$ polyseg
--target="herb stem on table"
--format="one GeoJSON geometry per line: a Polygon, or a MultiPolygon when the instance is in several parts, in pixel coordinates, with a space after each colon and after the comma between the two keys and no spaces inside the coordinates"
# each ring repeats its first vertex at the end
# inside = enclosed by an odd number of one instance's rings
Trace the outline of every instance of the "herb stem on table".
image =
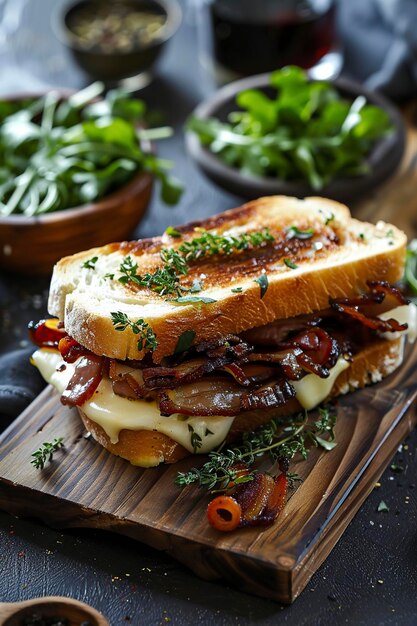
{"type": "MultiPolygon", "coordinates": [[[[210,489],[226,490],[231,484],[235,485],[253,480],[256,470],[254,463],[267,453],[272,463],[278,462],[287,469],[292,458],[298,453],[304,460],[308,456],[310,444],[331,451],[336,445],[334,431],[336,419],[336,414],[329,406],[318,408],[319,419],[315,419],[307,411],[303,414],[293,417],[276,418],[252,432],[243,433],[241,444],[232,447],[228,444],[223,443],[217,451],[213,451],[208,454],[208,461],[198,468],[195,467],[184,473],[178,473],[175,483],[183,487],[190,484],[196,484],[210,489]],[[241,466],[242,462],[248,471],[241,474],[241,466]]],[[[295,475],[291,473],[291,480],[298,480],[295,475]]]]}

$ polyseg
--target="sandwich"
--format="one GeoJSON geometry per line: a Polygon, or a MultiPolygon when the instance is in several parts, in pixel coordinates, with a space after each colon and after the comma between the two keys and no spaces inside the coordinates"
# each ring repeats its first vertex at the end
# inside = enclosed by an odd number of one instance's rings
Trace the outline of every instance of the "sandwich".
{"type": "Polygon", "coordinates": [[[62,259],[53,270],[48,307],[53,319],[32,326],[32,336],[38,347],[32,360],[46,380],[56,387],[64,404],[77,408],[87,430],[102,447],[140,467],[176,462],[189,454],[208,452],[275,417],[312,409],[326,400],[376,382],[393,372],[402,363],[404,338],[414,340],[417,332],[417,312],[394,284],[402,278],[407,237],[394,226],[381,222],[375,225],[353,219],[345,205],[315,196],[303,200],[279,196],[262,198],[207,219],[176,228],[169,227],[161,237],[106,245],[62,259]]]}

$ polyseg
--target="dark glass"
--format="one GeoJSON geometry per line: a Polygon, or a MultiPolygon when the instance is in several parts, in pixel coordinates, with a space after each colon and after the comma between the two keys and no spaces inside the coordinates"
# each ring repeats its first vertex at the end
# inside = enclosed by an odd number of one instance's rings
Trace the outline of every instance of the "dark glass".
{"type": "Polygon", "coordinates": [[[206,63],[210,63],[216,72],[225,75],[245,76],[270,71],[289,64],[295,64],[307,69],[317,64],[318,61],[335,48],[336,39],[335,26],[335,3],[331,0],[203,0],[202,25],[204,30],[206,63]]]}

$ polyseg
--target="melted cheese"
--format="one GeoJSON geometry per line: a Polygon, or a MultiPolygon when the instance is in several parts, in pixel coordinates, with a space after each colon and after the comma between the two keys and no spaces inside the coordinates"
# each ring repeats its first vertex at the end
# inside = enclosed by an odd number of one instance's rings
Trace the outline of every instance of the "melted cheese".
{"type": "MultiPolygon", "coordinates": [[[[201,438],[203,443],[197,452],[205,453],[219,446],[227,436],[234,418],[221,416],[202,417],[196,416],[186,418],[178,413],[168,417],[161,416],[155,401],[138,400],[130,400],[114,394],[110,380],[105,378],[100,383],[92,398],[81,406],[83,412],[91,419],[101,426],[109,437],[112,443],[117,443],[119,434],[122,429],[137,430],[155,430],[165,434],[185,447],[188,451],[193,452],[189,428],[189,424],[201,438]],[[211,434],[206,434],[208,429],[211,434]]],[[[59,353],[51,350],[39,349],[32,355],[32,360],[46,381],[52,383],[61,395],[66,387],[74,371],[74,364],[67,364],[64,371],[57,370],[63,362],[59,353]]]]}
{"type": "Polygon", "coordinates": [[[383,320],[394,319],[402,324],[407,323],[408,325],[408,329],[404,331],[391,333],[390,332],[382,333],[383,337],[389,340],[393,340],[403,335],[407,335],[407,340],[413,344],[417,337],[417,306],[413,303],[397,307],[396,308],[381,314],[378,317],[383,320]]]}
{"type": "MultiPolygon", "coordinates": [[[[191,441],[189,424],[201,438],[203,443],[198,453],[206,453],[220,445],[226,437],[235,417],[216,416],[212,417],[187,417],[177,414],[167,417],[161,416],[155,401],[131,400],[114,394],[110,379],[103,379],[92,398],[81,407],[86,415],[101,426],[113,443],[117,443],[121,429],[140,430],[154,430],[164,433],[185,447],[188,451],[193,452],[191,441]],[[209,429],[210,434],[206,434],[209,429]]],[[[296,398],[305,409],[310,410],[322,402],[329,394],[336,379],[342,371],[349,367],[349,362],[340,356],[327,379],[322,379],[311,372],[299,381],[291,382],[296,391],[296,398]]],[[[54,350],[40,349],[34,353],[32,360],[46,381],[51,383],[62,395],[74,371],[74,364],[63,364],[60,354],[54,350]],[[64,365],[65,369],[59,370],[64,365]]],[[[390,340],[407,333],[409,342],[417,338],[417,306],[412,304],[398,307],[379,316],[382,319],[394,318],[400,322],[408,324],[408,330],[398,333],[385,333],[384,337],[390,340]]]]}
{"type": "Polygon", "coordinates": [[[330,369],[330,375],[326,378],[321,378],[313,373],[309,373],[300,380],[291,382],[296,391],[296,397],[298,401],[306,410],[310,410],[316,406],[329,395],[335,381],[339,374],[350,366],[350,363],[342,357],[339,357],[334,367],[330,369]]]}

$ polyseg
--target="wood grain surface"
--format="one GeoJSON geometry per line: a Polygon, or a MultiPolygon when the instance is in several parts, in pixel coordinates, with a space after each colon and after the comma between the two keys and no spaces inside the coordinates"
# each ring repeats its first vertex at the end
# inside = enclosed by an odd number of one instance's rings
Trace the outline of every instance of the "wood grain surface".
{"type": "Polygon", "coordinates": [[[127,462],[108,453],[85,435],[77,412],[61,405],[56,393],[49,386],[0,438],[0,507],[14,514],[39,518],[56,527],[93,527],[119,532],[168,552],[205,579],[224,578],[242,590],[288,603],[294,600],[329,553],[389,462],[399,444],[416,423],[412,404],[417,394],[416,364],[417,346],[408,351],[405,364],[383,382],[344,397],[337,405],[336,448],[329,453],[313,449],[308,460],[294,463],[293,468],[303,479],[301,486],[295,491],[274,526],[268,529],[245,529],[223,535],[208,526],[205,511],[209,498],[207,493],[194,487],[178,488],[173,484],[177,471],[185,471],[199,460],[189,458],[174,465],[145,470],[131,466],[127,462]],[[43,471],[35,470],[30,463],[31,454],[44,442],[60,436],[64,437],[65,447],[43,471]]]}

